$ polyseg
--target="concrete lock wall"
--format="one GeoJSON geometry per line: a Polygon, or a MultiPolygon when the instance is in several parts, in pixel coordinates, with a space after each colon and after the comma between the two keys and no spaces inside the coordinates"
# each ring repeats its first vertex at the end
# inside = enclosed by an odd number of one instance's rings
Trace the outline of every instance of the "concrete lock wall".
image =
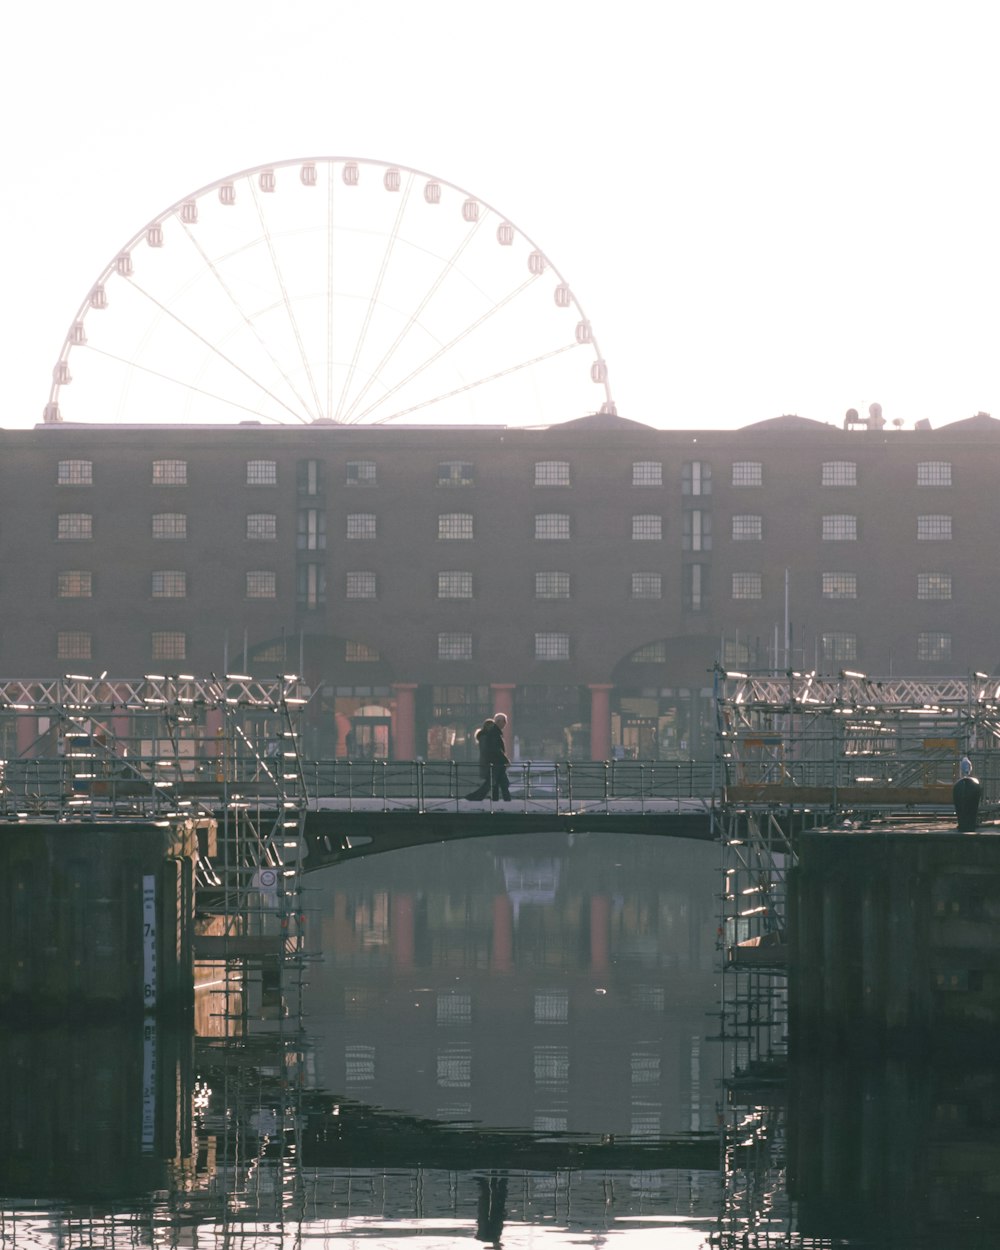
{"type": "Polygon", "coordinates": [[[899,830],[887,832],[810,832],[801,836],[799,864],[789,880],[789,934],[790,1052],[794,1055],[886,1047],[974,1047],[995,1040],[1000,1014],[1000,840],[989,834],[961,835],[953,831],[899,830]]]}
{"type": "Polygon", "coordinates": [[[134,1014],[191,1013],[193,1006],[192,940],[194,911],[192,836],[181,827],[153,823],[107,824],[26,822],[5,826],[0,841],[0,1006],[6,1015],[34,1020],[96,1015],[109,1012],[134,1014]]]}

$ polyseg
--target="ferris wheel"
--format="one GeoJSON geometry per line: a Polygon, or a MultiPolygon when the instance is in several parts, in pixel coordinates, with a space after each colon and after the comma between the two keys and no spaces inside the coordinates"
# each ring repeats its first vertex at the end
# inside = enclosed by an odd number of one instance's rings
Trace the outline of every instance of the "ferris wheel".
{"type": "Polygon", "coordinates": [[[543,251],[513,223],[483,200],[441,179],[404,166],[354,158],[328,157],[277,162],[224,177],[170,206],[130,238],[95,280],[71,324],[56,364],[44,421],[145,423],[382,423],[539,425],[614,409],[607,370],[591,326],[571,288],[543,251]]]}

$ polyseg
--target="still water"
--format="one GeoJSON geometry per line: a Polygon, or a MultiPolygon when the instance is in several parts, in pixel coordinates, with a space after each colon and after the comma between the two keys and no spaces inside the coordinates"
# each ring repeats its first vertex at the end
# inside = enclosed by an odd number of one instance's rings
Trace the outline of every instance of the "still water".
{"type": "MultiPolygon", "coordinates": [[[[892,1057],[866,1062],[830,1058],[756,1069],[743,1045],[720,1041],[721,959],[717,934],[718,847],[676,839],[590,834],[481,839],[374,856],[307,876],[303,902],[309,961],[303,986],[285,987],[286,1014],[270,1010],[241,1045],[151,1026],[0,1030],[0,1236],[7,1247],[229,1246],[362,1246],[434,1250],[463,1243],[549,1250],[571,1245],[658,1247],[1000,1245],[1000,1088],[991,1062],[953,1066],[892,1057]]],[[[199,1033],[223,1033],[226,1022],[202,1014],[199,1033]]]]}

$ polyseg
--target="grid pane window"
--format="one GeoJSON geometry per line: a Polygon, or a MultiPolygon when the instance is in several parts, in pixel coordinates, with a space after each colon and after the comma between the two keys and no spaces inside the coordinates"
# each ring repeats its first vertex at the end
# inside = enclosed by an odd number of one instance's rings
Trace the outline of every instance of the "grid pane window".
{"type": "Polygon", "coordinates": [[[438,485],[446,487],[474,486],[475,474],[473,463],[461,461],[441,462],[438,466],[438,485]]]}
{"type": "Polygon", "coordinates": [[[570,599],[570,574],[565,572],[551,571],[535,572],[535,599],[570,599]]]}
{"type": "Polygon", "coordinates": [[[473,578],[471,572],[463,571],[444,571],[438,573],[437,586],[437,598],[442,599],[471,599],[473,595],[473,578]]]}
{"type": "Polygon", "coordinates": [[[917,639],[917,659],[923,661],[937,662],[950,661],[952,654],[952,639],[950,633],[937,631],[918,632],[917,639]]]}
{"type": "Polygon", "coordinates": [[[762,598],[762,574],[758,572],[733,572],[732,577],[732,599],[751,599],[758,600],[762,598]]]}
{"type": "Polygon", "coordinates": [[[246,521],[246,539],[256,541],[274,541],[277,536],[277,518],[275,514],[247,514],[246,521]]]}
{"type": "Polygon", "coordinates": [[[857,574],[849,572],[823,572],[822,577],[822,597],[828,599],[857,599],[857,574]]]}
{"type": "Polygon", "coordinates": [[[272,460],[248,460],[246,471],[246,485],[251,486],[261,485],[268,486],[277,484],[277,463],[272,460]]]}
{"type": "Polygon", "coordinates": [[[185,539],[187,535],[186,525],[187,519],[186,514],[169,513],[165,514],[154,514],[152,518],[152,538],[157,539],[171,540],[176,539],[185,539]]]}
{"type": "Polygon", "coordinates": [[[87,631],[59,631],[57,635],[57,658],[63,660],[90,660],[92,656],[92,643],[91,634],[87,631]]]}
{"type": "Polygon", "coordinates": [[[184,660],[186,656],[186,636],[184,632],[178,631],[153,631],[151,637],[151,659],[156,660],[184,660]]]}
{"type": "Polygon", "coordinates": [[[377,537],[376,514],[348,514],[346,522],[346,537],[350,540],[373,540],[377,537]]]}
{"type": "Polygon", "coordinates": [[[762,485],[762,462],[742,461],[732,463],[732,486],[737,487],[758,487],[762,485]]]}
{"type": "Polygon", "coordinates": [[[276,599],[276,572],[268,570],[252,570],[246,572],[246,599],[276,599]]]}
{"type": "Polygon", "coordinates": [[[710,550],[712,545],[712,513],[701,509],[694,509],[683,513],[683,549],[690,551],[710,550]]]}
{"type": "Polygon", "coordinates": [[[379,662],[380,654],[377,648],[364,643],[348,640],[345,644],[345,662],[365,663],[379,662]]]}
{"type": "Polygon", "coordinates": [[[326,546],[326,512],[321,509],[310,508],[299,510],[297,516],[297,550],[324,550],[326,546]]]}
{"type": "Polygon", "coordinates": [[[152,571],[151,588],[152,597],[159,598],[181,598],[186,597],[186,572],[181,570],[165,570],[161,571],[152,571]]]}
{"type": "Polygon", "coordinates": [[[468,660],[472,659],[473,650],[471,633],[457,632],[444,632],[438,634],[438,660],[468,660]]]}
{"type": "Polygon", "coordinates": [[[534,537],[539,540],[568,540],[570,536],[570,517],[565,514],[537,514],[535,518],[534,537]]]}
{"type": "Polygon", "coordinates": [[[376,484],[376,466],[374,461],[368,460],[347,462],[347,484],[354,486],[371,486],[376,484]]]}
{"type": "Polygon", "coordinates": [[[632,539],[637,541],[662,540],[662,516],[646,514],[644,515],[636,515],[632,517],[632,539]]]}
{"type": "Polygon", "coordinates": [[[61,598],[90,598],[92,594],[92,572],[84,570],[69,570],[59,572],[57,576],[57,595],[61,598]]]}
{"type": "Polygon", "coordinates": [[[838,461],[831,461],[822,463],[822,474],[821,481],[823,486],[857,486],[857,466],[856,462],[838,461]]]}
{"type": "Polygon", "coordinates": [[[732,517],[732,540],[737,541],[760,541],[762,537],[762,519],[761,515],[745,514],[737,514],[732,517]]]}
{"type": "Polygon", "coordinates": [[[376,575],[374,571],[351,571],[346,574],[346,598],[351,599],[376,599],[376,575]]]}
{"type": "Polygon", "coordinates": [[[683,463],[682,471],[682,491],[684,495],[698,496],[711,494],[711,466],[706,462],[695,461],[683,463]]]}
{"type": "Polygon", "coordinates": [[[822,516],[822,541],[857,541],[857,516],[844,514],[836,514],[822,516]]]}
{"type": "Polygon", "coordinates": [[[632,486],[661,486],[663,482],[663,470],[661,462],[648,461],[632,462],[632,486]]]}
{"type": "Polygon", "coordinates": [[[67,514],[59,514],[57,524],[57,536],[60,541],[76,541],[93,539],[93,517],[89,514],[65,513],[67,514]]]}
{"type": "Polygon", "coordinates": [[[631,576],[631,598],[636,599],[644,599],[659,600],[662,595],[662,574],[650,572],[646,573],[633,572],[631,576]]]}
{"type": "Polygon", "coordinates": [[[561,461],[545,461],[534,463],[534,486],[570,486],[570,469],[569,462],[561,461]]]}
{"type": "Polygon", "coordinates": [[[58,462],[57,473],[57,485],[93,485],[93,466],[90,460],[65,460],[58,462]]]}
{"type": "Polygon", "coordinates": [[[315,562],[300,564],[296,571],[296,587],[297,603],[300,608],[315,610],[326,603],[326,571],[324,566],[315,562]]]}
{"type": "Polygon", "coordinates": [[[155,460],[152,466],[152,485],[187,485],[187,462],[183,460],[155,460]]]}
{"type": "Polygon", "coordinates": [[[635,663],[666,663],[666,645],[663,640],[638,647],[629,657],[629,661],[635,663]]]}
{"type": "Polygon", "coordinates": [[[948,515],[922,515],[917,517],[917,538],[921,541],[946,541],[952,539],[952,517],[948,515]]]}
{"type": "Polygon", "coordinates": [[[948,573],[918,573],[917,598],[921,600],[952,600],[952,575],[948,573]]]}
{"type": "Polygon", "coordinates": [[[471,540],[474,536],[474,519],[472,514],[440,514],[438,518],[438,540],[471,540]]]}
{"type": "Polygon", "coordinates": [[[950,462],[932,461],[917,463],[917,486],[952,486],[952,466],[950,462]]]}
{"type": "Polygon", "coordinates": [[[569,635],[565,633],[545,632],[535,634],[535,659],[540,660],[568,660],[570,656],[570,642],[569,635]]]}
{"type": "Polygon", "coordinates": [[[834,663],[854,663],[858,660],[857,643],[857,636],[852,632],[830,632],[821,634],[821,643],[822,659],[827,662],[834,663]]]}

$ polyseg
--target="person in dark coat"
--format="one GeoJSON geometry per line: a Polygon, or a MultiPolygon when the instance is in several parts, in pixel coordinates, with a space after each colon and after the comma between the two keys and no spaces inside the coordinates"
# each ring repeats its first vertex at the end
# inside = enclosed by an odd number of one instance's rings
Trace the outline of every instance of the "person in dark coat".
{"type": "Polygon", "coordinates": [[[504,746],[503,731],[507,718],[503,713],[498,713],[492,718],[487,718],[476,734],[479,751],[479,771],[483,781],[476,790],[465,796],[468,801],[482,801],[490,791],[494,802],[502,796],[504,801],[511,800],[507,770],[509,762],[504,746]]]}
{"type": "Polygon", "coordinates": [[[972,774],[972,766],[968,757],[962,757],[960,764],[960,776],[953,786],[953,801],[956,813],[958,832],[976,832],[978,812],[981,794],[980,782],[972,774]]]}

